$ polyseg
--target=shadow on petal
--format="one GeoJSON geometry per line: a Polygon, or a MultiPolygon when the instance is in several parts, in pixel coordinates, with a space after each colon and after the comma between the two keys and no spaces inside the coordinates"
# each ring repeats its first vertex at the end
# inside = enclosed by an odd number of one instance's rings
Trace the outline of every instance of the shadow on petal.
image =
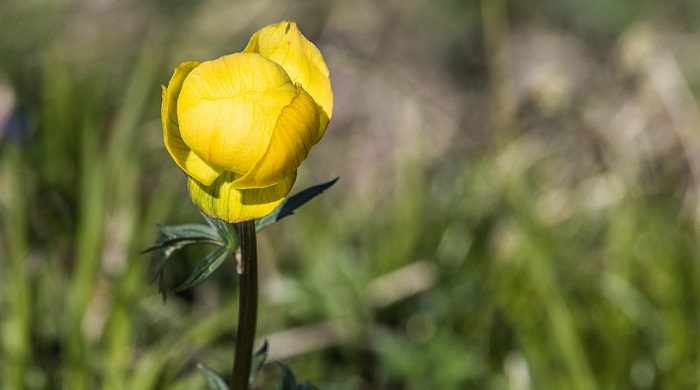
{"type": "Polygon", "coordinates": [[[288,106],[283,109],[274,128],[267,150],[260,160],[242,177],[232,183],[232,188],[255,188],[268,187],[283,180],[287,176],[296,170],[306,158],[310,150],[319,138],[320,126],[318,109],[313,99],[301,86],[297,86],[297,93],[288,106]]]}
{"type": "Polygon", "coordinates": [[[229,223],[235,223],[260,218],[272,212],[284,199],[290,191],[296,179],[296,171],[292,172],[281,181],[271,186],[263,188],[239,189],[232,188],[232,183],[241,176],[232,172],[225,171],[209,187],[190,178],[187,183],[191,199],[205,214],[211,217],[223,220],[229,223]]]}

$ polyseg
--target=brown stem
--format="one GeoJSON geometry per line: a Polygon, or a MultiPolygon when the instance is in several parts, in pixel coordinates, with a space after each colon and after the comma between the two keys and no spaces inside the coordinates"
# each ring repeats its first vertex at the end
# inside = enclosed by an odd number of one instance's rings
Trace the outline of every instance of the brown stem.
{"type": "Polygon", "coordinates": [[[251,364],[256,328],[258,291],[256,231],[254,221],[246,221],[237,224],[239,235],[241,256],[239,270],[239,312],[238,327],[233,367],[229,385],[231,390],[249,390],[248,378],[250,374],[251,364]]]}

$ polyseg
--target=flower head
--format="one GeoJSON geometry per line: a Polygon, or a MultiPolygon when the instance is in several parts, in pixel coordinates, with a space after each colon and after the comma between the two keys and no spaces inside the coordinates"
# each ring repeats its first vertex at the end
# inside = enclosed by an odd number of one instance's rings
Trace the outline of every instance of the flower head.
{"type": "Polygon", "coordinates": [[[163,88],[162,118],[165,146],[176,163],[189,176],[188,187],[193,202],[207,215],[230,222],[237,222],[259,218],[268,214],[286,197],[295,181],[296,171],[311,149],[322,137],[332,115],[333,99],[328,69],[319,50],[304,37],[293,22],[282,22],[262,29],[253,35],[244,51],[203,62],[192,61],[183,63],[176,68],[168,86],[163,88]]]}

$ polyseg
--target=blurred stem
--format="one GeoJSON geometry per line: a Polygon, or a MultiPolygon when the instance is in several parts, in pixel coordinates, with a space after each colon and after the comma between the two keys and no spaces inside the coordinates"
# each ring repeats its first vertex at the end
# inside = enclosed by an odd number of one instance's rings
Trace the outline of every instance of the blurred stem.
{"type": "MultiPolygon", "coordinates": [[[[13,145],[8,145],[1,171],[7,174],[7,189],[3,189],[9,202],[6,207],[0,207],[0,211],[6,211],[5,219],[9,223],[4,227],[5,241],[8,253],[9,267],[5,270],[5,263],[0,259],[5,274],[1,282],[9,284],[8,295],[0,298],[0,305],[7,305],[8,310],[0,321],[0,353],[5,355],[5,365],[0,360],[0,388],[6,385],[8,389],[20,389],[25,388],[25,378],[27,367],[32,359],[31,352],[31,286],[30,275],[27,265],[27,257],[29,250],[27,238],[27,200],[25,196],[27,192],[27,184],[23,179],[25,168],[21,150],[13,145]]],[[[0,254],[2,247],[3,242],[0,242],[0,254]]]]}
{"type": "Polygon", "coordinates": [[[65,381],[72,390],[91,389],[89,349],[94,339],[90,339],[86,319],[90,304],[95,297],[95,289],[98,283],[101,266],[101,253],[104,242],[103,238],[106,214],[105,200],[107,196],[108,181],[104,163],[100,156],[98,121],[86,116],[81,133],[81,168],[79,217],[76,229],[77,257],[66,295],[68,310],[68,336],[62,341],[65,345],[66,357],[63,361],[66,370],[65,381]]]}
{"type": "Polygon", "coordinates": [[[486,58],[490,79],[492,115],[495,142],[498,150],[502,151],[517,135],[518,131],[517,126],[515,96],[511,72],[507,5],[505,0],[481,0],[481,5],[483,36],[486,58]]]}
{"type": "Polygon", "coordinates": [[[241,257],[238,270],[240,287],[239,294],[239,318],[237,336],[232,374],[229,386],[232,390],[248,390],[254,339],[255,339],[257,312],[257,301],[258,297],[256,232],[254,220],[237,224],[240,242],[241,257]]]}

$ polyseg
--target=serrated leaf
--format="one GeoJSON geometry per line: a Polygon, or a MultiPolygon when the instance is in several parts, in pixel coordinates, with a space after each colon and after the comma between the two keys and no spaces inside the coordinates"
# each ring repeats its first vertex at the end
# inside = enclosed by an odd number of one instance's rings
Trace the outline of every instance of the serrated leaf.
{"type": "Polygon", "coordinates": [[[166,226],[159,226],[159,230],[161,231],[161,235],[154,245],[139,252],[142,254],[158,250],[166,250],[168,256],[174,251],[191,244],[206,243],[222,246],[227,244],[220,236],[216,228],[200,224],[182,224],[184,225],[166,226]]]}
{"type": "Polygon", "coordinates": [[[218,246],[227,246],[227,244],[218,238],[215,240],[204,237],[193,238],[185,237],[176,237],[172,238],[162,238],[157,241],[155,245],[146,249],[141,251],[140,254],[145,254],[150,252],[159,251],[167,258],[168,258],[176,251],[188,245],[197,244],[212,244],[218,246]]]}
{"type": "Polygon", "coordinates": [[[269,345],[266,339],[260,349],[253,354],[251,362],[251,369],[249,377],[249,383],[252,385],[267,357],[268,349],[269,345]]]}
{"type": "Polygon", "coordinates": [[[174,238],[164,238],[166,239],[161,239],[154,245],[148,248],[141,251],[140,254],[144,254],[158,250],[163,250],[169,256],[176,251],[188,245],[197,244],[213,244],[219,246],[225,246],[225,244],[219,240],[214,241],[207,239],[174,238]]]}
{"type": "Polygon", "coordinates": [[[202,213],[201,214],[207,223],[207,224],[217,231],[218,235],[223,242],[231,248],[231,250],[235,250],[238,246],[238,233],[233,225],[218,219],[212,218],[202,213]]]}
{"type": "Polygon", "coordinates": [[[167,301],[167,290],[165,282],[165,268],[171,256],[174,251],[180,248],[180,246],[167,246],[161,249],[154,255],[156,265],[154,275],[149,281],[150,284],[158,278],[158,291],[161,296],[164,303],[167,301]]]}
{"type": "Polygon", "coordinates": [[[156,270],[150,282],[158,279],[160,293],[164,302],[167,302],[167,292],[165,280],[165,268],[171,255],[176,251],[188,245],[197,244],[212,244],[224,248],[210,253],[185,282],[174,291],[180,291],[190,287],[200,282],[211,274],[222,263],[225,252],[232,253],[238,246],[237,232],[232,226],[222,221],[214,220],[202,214],[208,224],[185,224],[170,226],[159,226],[160,236],[154,245],[140,252],[142,254],[157,251],[155,260],[156,264],[156,270]]]}
{"type": "Polygon", "coordinates": [[[156,266],[157,268],[155,276],[158,280],[158,291],[161,296],[164,303],[167,301],[167,288],[165,280],[165,267],[169,259],[169,255],[163,251],[159,252],[156,266]]]}
{"type": "Polygon", "coordinates": [[[293,214],[295,210],[310,200],[324,192],[327,189],[337,182],[338,177],[330,181],[310,187],[286,199],[270,214],[255,221],[256,231],[260,231],[266,227],[280,220],[285,217],[293,214]]]}
{"type": "Polygon", "coordinates": [[[228,247],[219,247],[208,254],[198,265],[186,281],[176,288],[174,291],[177,292],[190,288],[201,282],[213,273],[223,262],[227,256],[231,253],[228,247]]]}
{"type": "Polygon", "coordinates": [[[164,271],[161,271],[158,277],[159,282],[158,289],[159,293],[161,296],[163,303],[167,303],[167,288],[165,280],[165,275],[164,271]]]}
{"type": "MultiPolygon", "coordinates": [[[[168,241],[161,239],[157,245],[141,252],[144,253],[158,249],[155,255],[155,272],[149,282],[150,283],[158,279],[160,293],[164,302],[167,301],[167,291],[165,283],[165,268],[172,254],[186,245],[202,243],[208,243],[222,246],[223,243],[219,241],[214,241],[211,237],[199,236],[199,238],[192,239],[193,235],[189,235],[190,238],[178,237],[173,238],[168,241]]],[[[173,233],[176,234],[187,234],[187,231],[173,233]]],[[[202,225],[198,225],[209,230],[209,227],[202,225]]],[[[215,236],[217,240],[219,236],[215,236]]]]}
{"type": "Polygon", "coordinates": [[[207,386],[209,390],[228,390],[228,387],[223,379],[217,374],[212,370],[205,366],[201,364],[197,364],[198,369],[207,382],[207,386]]]}
{"type": "Polygon", "coordinates": [[[207,238],[213,240],[217,240],[219,237],[215,229],[210,226],[201,224],[181,224],[183,225],[167,226],[159,226],[160,230],[165,236],[175,238],[173,237],[192,238],[207,238]]]}
{"type": "MultiPolygon", "coordinates": [[[[162,297],[163,302],[167,302],[167,289],[165,281],[165,268],[169,261],[172,254],[176,251],[189,244],[202,243],[199,241],[183,241],[168,245],[161,248],[159,247],[155,249],[159,249],[155,256],[155,271],[152,277],[149,281],[150,284],[157,279],[158,281],[158,290],[162,297]]],[[[215,244],[220,245],[220,242],[215,244]]]]}

